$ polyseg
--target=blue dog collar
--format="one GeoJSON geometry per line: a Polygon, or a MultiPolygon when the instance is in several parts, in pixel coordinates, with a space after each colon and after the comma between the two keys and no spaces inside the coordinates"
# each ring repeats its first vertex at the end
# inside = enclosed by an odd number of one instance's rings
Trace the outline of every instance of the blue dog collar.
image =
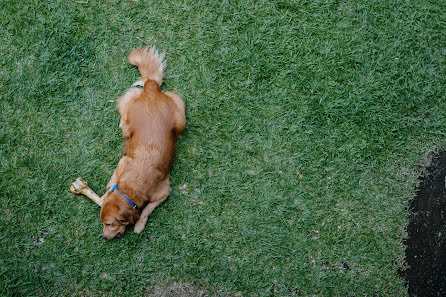
{"type": "Polygon", "coordinates": [[[133,208],[136,209],[136,204],[131,201],[128,197],[119,190],[118,185],[119,184],[115,184],[110,191],[111,192],[113,192],[116,188],[120,194],[125,198],[126,198],[126,199],[133,208]]]}

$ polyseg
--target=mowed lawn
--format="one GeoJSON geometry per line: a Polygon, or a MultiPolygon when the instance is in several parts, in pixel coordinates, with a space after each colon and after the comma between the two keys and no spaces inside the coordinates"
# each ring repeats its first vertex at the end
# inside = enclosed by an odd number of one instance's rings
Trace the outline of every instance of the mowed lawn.
{"type": "Polygon", "coordinates": [[[406,296],[407,290],[397,271],[405,267],[404,252],[409,200],[413,197],[417,176],[429,153],[446,148],[446,1],[320,1],[84,1],[0,1],[0,122],[0,296],[214,296],[406,296]],[[166,53],[167,65],[164,90],[181,94],[187,104],[187,131],[177,142],[177,154],[171,173],[173,191],[169,199],[153,212],[143,233],[136,235],[130,227],[122,238],[108,242],[100,238],[102,226],[97,205],[85,197],[71,194],[68,186],[78,177],[84,177],[101,196],[123,150],[114,102],[140,75],[125,59],[132,48],[151,44],[166,53]]]}

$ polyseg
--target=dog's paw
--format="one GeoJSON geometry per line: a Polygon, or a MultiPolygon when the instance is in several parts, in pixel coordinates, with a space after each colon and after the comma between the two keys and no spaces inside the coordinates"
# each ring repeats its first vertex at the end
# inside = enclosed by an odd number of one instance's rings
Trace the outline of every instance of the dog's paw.
{"type": "Polygon", "coordinates": [[[144,224],[138,224],[138,222],[137,222],[134,227],[134,233],[140,234],[138,233],[140,233],[144,230],[145,226],[145,222],[144,224]]]}

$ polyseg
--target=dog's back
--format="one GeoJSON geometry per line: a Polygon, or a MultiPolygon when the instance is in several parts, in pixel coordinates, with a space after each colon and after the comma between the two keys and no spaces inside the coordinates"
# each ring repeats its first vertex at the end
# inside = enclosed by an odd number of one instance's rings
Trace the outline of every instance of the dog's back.
{"type": "Polygon", "coordinates": [[[128,123],[129,127],[132,132],[130,137],[127,142],[125,154],[131,157],[147,159],[154,166],[159,170],[166,173],[170,167],[175,151],[174,136],[175,138],[174,119],[174,103],[172,99],[161,91],[156,83],[148,79],[144,86],[144,90],[139,97],[132,102],[128,110],[128,123]]]}
{"type": "MultiPolygon", "coordinates": [[[[121,126],[124,136],[128,138],[126,142],[125,155],[132,160],[117,170],[122,184],[132,184],[133,190],[148,196],[158,182],[165,179],[168,174],[175,152],[174,138],[184,129],[185,120],[180,128],[177,123],[178,100],[161,91],[160,87],[163,81],[165,64],[163,54],[159,54],[154,48],[139,48],[132,50],[128,57],[130,64],[137,66],[142,77],[141,81],[144,86],[144,90],[129,90],[130,96],[125,95],[118,100],[118,109],[121,114],[121,126]]],[[[183,106],[183,119],[184,117],[184,103],[178,95],[183,106]]]]}

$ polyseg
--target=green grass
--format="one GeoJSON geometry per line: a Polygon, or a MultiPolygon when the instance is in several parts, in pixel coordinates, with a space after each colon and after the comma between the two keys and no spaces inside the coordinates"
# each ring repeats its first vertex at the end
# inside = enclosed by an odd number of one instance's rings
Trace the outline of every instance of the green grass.
{"type": "Polygon", "coordinates": [[[397,271],[404,266],[404,237],[408,219],[407,206],[414,192],[418,168],[430,152],[446,148],[446,36],[446,1],[281,1],[80,1],[0,1],[0,116],[3,124],[0,133],[0,295],[74,296],[87,295],[139,296],[160,291],[190,290],[212,295],[275,296],[403,296],[408,293],[397,271]],[[137,71],[125,62],[132,47],[155,45],[167,54],[165,90],[181,93],[187,104],[187,130],[178,143],[178,151],[171,174],[173,191],[170,198],[153,213],[142,235],[133,234],[131,227],[121,240],[102,241],[99,209],[85,197],[76,197],[69,192],[69,184],[81,175],[101,195],[123,149],[114,100],[139,77],[137,71]]]}

